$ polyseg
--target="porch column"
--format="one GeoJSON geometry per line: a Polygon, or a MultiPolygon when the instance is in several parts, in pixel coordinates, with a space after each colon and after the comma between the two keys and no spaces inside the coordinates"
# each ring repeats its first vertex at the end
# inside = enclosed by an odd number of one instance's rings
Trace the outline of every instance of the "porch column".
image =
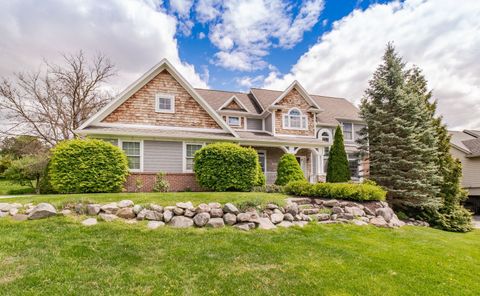
{"type": "Polygon", "coordinates": [[[320,175],[325,175],[324,166],[324,148],[322,147],[317,149],[319,150],[318,156],[319,174],[320,175]]]}

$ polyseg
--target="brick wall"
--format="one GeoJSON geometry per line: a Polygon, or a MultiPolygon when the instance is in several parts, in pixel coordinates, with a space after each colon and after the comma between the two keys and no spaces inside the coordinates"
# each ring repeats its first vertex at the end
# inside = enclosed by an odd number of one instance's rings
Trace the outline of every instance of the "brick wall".
{"type": "MultiPolygon", "coordinates": [[[[192,191],[204,191],[198,184],[195,177],[194,173],[167,173],[166,178],[170,185],[169,191],[175,192],[180,191],[185,191],[188,189],[192,191]]],[[[156,179],[156,173],[143,173],[131,173],[127,178],[127,180],[124,186],[127,192],[152,192],[156,179]]]]}

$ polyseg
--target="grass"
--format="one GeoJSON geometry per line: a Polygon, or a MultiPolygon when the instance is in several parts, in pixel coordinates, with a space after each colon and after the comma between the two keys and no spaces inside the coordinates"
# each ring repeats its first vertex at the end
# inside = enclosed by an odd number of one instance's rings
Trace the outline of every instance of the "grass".
{"type": "Polygon", "coordinates": [[[31,193],[35,191],[31,188],[27,186],[23,186],[4,179],[0,179],[0,195],[19,194],[31,193]]]}
{"type": "Polygon", "coordinates": [[[478,295],[480,267],[480,231],[464,234],[449,233],[428,228],[406,227],[396,230],[348,225],[309,225],[304,228],[278,229],[271,231],[256,230],[246,233],[231,228],[217,229],[172,229],[167,227],[151,231],[143,223],[128,225],[122,222],[103,223],[87,228],[71,217],[54,217],[46,220],[15,222],[8,218],[0,219],[0,294],[7,295],[301,295],[478,295]]]}

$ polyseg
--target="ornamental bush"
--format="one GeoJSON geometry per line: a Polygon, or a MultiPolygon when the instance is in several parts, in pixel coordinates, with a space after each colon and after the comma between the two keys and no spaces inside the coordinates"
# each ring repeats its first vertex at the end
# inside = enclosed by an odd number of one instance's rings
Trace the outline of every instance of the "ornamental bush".
{"type": "Polygon", "coordinates": [[[277,170],[277,178],[275,182],[276,185],[285,185],[292,181],[306,181],[304,174],[298,162],[293,154],[285,153],[280,159],[277,170]]]}
{"type": "Polygon", "coordinates": [[[334,141],[329,153],[326,181],[330,183],[348,182],[351,177],[348,160],[344,145],[342,130],[339,125],[337,126],[334,137],[334,141]]]}
{"type": "Polygon", "coordinates": [[[257,176],[256,181],[254,185],[255,186],[264,186],[266,183],[266,179],[265,175],[262,170],[260,163],[257,160],[257,176]]]}
{"type": "Polygon", "coordinates": [[[206,146],[196,152],[194,156],[194,171],[198,182],[204,188],[215,191],[250,191],[258,180],[258,159],[257,152],[252,148],[241,147],[237,144],[231,143],[214,143],[206,146]]]}
{"type": "Polygon", "coordinates": [[[284,188],[285,193],[298,196],[315,197],[337,199],[343,199],[361,201],[385,200],[386,196],[386,191],[379,186],[370,184],[344,183],[320,183],[312,184],[305,181],[296,181],[288,183],[284,188]]]}
{"type": "Polygon", "coordinates": [[[50,180],[52,185],[58,192],[65,193],[82,193],[105,192],[120,192],[128,174],[128,163],[127,158],[121,149],[106,141],[94,139],[75,139],[61,142],[52,150],[52,156],[50,164],[50,180]]]}

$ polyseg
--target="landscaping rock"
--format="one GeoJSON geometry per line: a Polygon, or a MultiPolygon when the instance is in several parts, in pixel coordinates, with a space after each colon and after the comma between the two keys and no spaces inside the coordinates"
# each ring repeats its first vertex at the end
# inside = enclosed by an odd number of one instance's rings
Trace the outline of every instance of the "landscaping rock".
{"type": "Polygon", "coordinates": [[[194,211],[192,210],[194,209],[187,209],[186,211],[185,209],[184,216],[191,218],[195,216],[196,212],[194,211]]]}
{"type": "Polygon", "coordinates": [[[306,208],[302,210],[302,213],[308,215],[318,214],[319,213],[319,209],[317,208],[306,208]]]}
{"type": "Polygon", "coordinates": [[[210,210],[210,214],[212,218],[221,218],[224,214],[222,209],[220,208],[213,208],[210,210]]]}
{"type": "Polygon", "coordinates": [[[405,223],[403,221],[399,220],[397,216],[394,214],[388,223],[388,226],[391,227],[401,227],[405,225],[405,223]]]}
{"type": "Polygon", "coordinates": [[[209,213],[211,209],[212,208],[208,205],[204,203],[200,204],[199,204],[195,210],[196,213],[209,213]]]}
{"type": "Polygon", "coordinates": [[[283,221],[281,222],[275,226],[287,228],[293,226],[294,224],[292,222],[288,221],[283,221]]]}
{"type": "Polygon", "coordinates": [[[163,214],[163,219],[165,223],[166,223],[170,222],[173,216],[173,212],[169,210],[165,210],[163,214]]]}
{"type": "Polygon", "coordinates": [[[237,207],[231,203],[226,203],[223,208],[223,211],[226,213],[232,213],[237,215],[238,213],[239,215],[239,211],[237,207]]]}
{"type": "Polygon", "coordinates": [[[97,204],[88,204],[86,207],[87,215],[98,215],[98,214],[101,210],[101,205],[97,204]]]}
{"type": "Polygon", "coordinates": [[[210,219],[210,214],[207,212],[202,212],[195,215],[195,217],[193,219],[194,224],[199,227],[202,227],[206,225],[210,219]]]}
{"type": "Polygon", "coordinates": [[[122,201],[118,202],[118,207],[123,208],[130,207],[134,206],[134,202],[130,200],[120,200],[122,201]]]}
{"type": "Polygon", "coordinates": [[[17,214],[13,216],[12,215],[12,219],[16,221],[24,221],[28,219],[28,216],[24,214],[17,214]]]}
{"type": "Polygon", "coordinates": [[[137,215],[136,219],[139,220],[144,220],[146,216],[146,214],[150,211],[146,209],[142,209],[137,215]]]}
{"type": "Polygon", "coordinates": [[[119,218],[116,215],[112,214],[104,213],[100,213],[99,216],[98,216],[100,220],[107,222],[111,222],[119,218]]]}
{"type": "Polygon", "coordinates": [[[334,199],[330,200],[328,200],[323,202],[323,205],[327,207],[335,207],[340,205],[340,202],[338,200],[334,199]]]}
{"type": "Polygon", "coordinates": [[[272,210],[280,208],[275,204],[270,203],[266,205],[266,208],[272,210]]]}
{"type": "Polygon", "coordinates": [[[173,210],[174,210],[176,206],[167,206],[163,208],[164,211],[168,210],[173,212],[173,210]]]}
{"type": "Polygon", "coordinates": [[[0,203],[0,212],[8,212],[14,207],[13,204],[5,203],[0,203]]]}
{"type": "Polygon", "coordinates": [[[160,221],[164,219],[164,214],[161,213],[156,211],[151,210],[147,210],[145,213],[144,219],[151,221],[160,221]]]}
{"type": "Polygon", "coordinates": [[[373,212],[370,208],[367,207],[364,207],[363,209],[366,215],[368,215],[375,216],[374,210],[373,212]]]}
{"type": "Polygon", "coordinates": [[[157,228],[165,226],[165,223],[160,221],[149,221],[147,225],[148,228],[154,230],[152,229],[157,229],[157,228]]]}
{"type": "Polygon", "coordinates": [[[340,218],[348,220],[352,220],[356,217],[353,214],[349,213],[346,213],[342,214],[340,218]]]}
{"type": "Polygon", "coordinates": [[[284,220],[286,221],[290,221],[290,222],[294,221],[294,218],[292,214],[288,213],[284,214],[284,220]]]}
{"type": "MultiPolygon", "coordinates": [[[[150,204],[149,207],[151,210],[161,213],[163,213],[164,209],[164,207],[159,205],[154,204],[150,204]]],[[[172,209],[174,208],[173,206],[172,209]]]]}
{"type": "Polygon", "coordinates": [[[347,206],[344,208],[346,213],[353,214],[355,216],[364,216],[365,214],[365,212],[361,209],[358,207],[355,206],[351,207],[347,206]]]}
{"type": "Polygon", "coordinates": [[[259,218],[258,228],[260,229],[264,229],[268,230],[276,228],[276,226],[272,223],[270,219],[266,218],[259,218]]]}
{"type": "Polygon", "coordinates": [[[283,221],[284,219],[284,215],[281,213],[275,213],[271,215],[270,218],[273,224],[277,224],[283,221]]]}
{"type": "Polygon", "coordinates": [[[225,226],[224,220],[221,218],[210,218],[207,224],[208,227],[217,228],[221,228],[225,226]]]}
{"type": "Polygon", "coordinates": [[[192,227],[194,224],[193,220],[190,218],[182,216],[174,216],[169,223],[170,226],[176,228],[185,228],[192,227]]]}
{"type": "Polygon", "coordinates": [[[9,216],[9,212],[6,212],[0,211],[0,218],[6,217],[9,216]]]}
{"type": "Polygon", "coordinates": [[[92,226],[97,224],[98,223],[96,218],[89,218],[87,219],[82,221],[82,225],[87,226],[92,226]]]}
{"type": "Polygon", "coordinates": [[[116,215],[121,218],[126,219],[132,219],[136,217],[135,212],[134,214],[133,208],[127,207],[122,207],[124,208],[120,208],[117,212],[116,215]]]}
{"type": "Polygon", "coordinates": [[[332,211],[333,213],[338,215],[339,214],[343,214],[344,212],[344,211],[341,207],[337,206],[333,206],[335,207],[332,207],[332,211]]]}
{"type": "Polygon", "coordinates": [[[173,210],[173,213],[178,216],[183,215],[184,213],[184,209],[179,207],[175,207],[173,210]]]}
{"type": "Polygon", "coordinates": [[[19,211],[18,209],[13,207],[13,208],[10,209],[8,213],[9,215],[13,216],[19,212],[19,211]]]}
{"type": "Polygon", "coordinates": [[[55,216],[57,213],[56,209],[51,204],[47,203],[41,203],[34,207],[33,209],[28,216],[28,220],[33,220],[45,218],[53,216],[55,216]]]}
{"type": "Polygon", "coordinates": [[[385,208],[377,208],[375,212],[376,216],[380,216],[383,217],[386,222],[389,222],[393,217],[394,213],[392,209],[388,207],[383,207],[385,208]]]}
{"type": "Polygon", "coordinates": [[[64,216],[68,216],[72,214],[72,211],[68,209],[65,209],[61,211],[60,214],[64,216]]]}
{"type": "Polygon", "coordinates": [[[294,226],[296,226],[303,227],[309,223],[306,221],[295,221],[293,222],[294,226]]]}
{"type": "Polygon", "coordinates": [[[255,223],[247,222],[243,223],[236,224],[232,227],[245,231],[248,231],[254,228],[255,228],[255,223]]]}
{"type": "Polygon", "coordinates": [[[211,202],[213,203],[209,203],[208,205],[211,209],[215,209],[222,208],[221,204],[216,202],[211,202]]]}
{"type": "Polygon", "coordinates": [[[101,210],[106,213],[109,214],[115,214],[118,210],[119,209],[117,203],[115,202],[107,204],[101,206],[101,210]]]}
{"type": "Polygon", "coordinates": [[[192,203],[190,202],[178,202],[180,203],[176,203],[176,205],[178,208],[185,209],[192,209],[194,208],[192,203]]]}
{"type": "Polygon", "coordinates": [[[297,204],[295,203],[290,203],[286,205],[285,210],[288,214],[289,213],[294,216],[298,214],[299,213],[299,209],[297,204]]]}
{"type": "Polygon", "coordinates": [[[330,219],[330,214],[322,213],[320,214],[318,214],[317,217],[318,221],[325,221],[330,219]]]}
{"type": "Polygon", "coordinates": [[[244,222],[251,222],[258,223],[258,219],[259,219],[258,213],[254,212],[247,212],[243,213],[239,213],[237,216],[237,222],[241,223],[244,222]]]}
{"type": "Polygon", "coordinates": [[[133,212],[137,215],[143,210],[143,206],[139,205],[135,205],[133,208],[133,212]]]}
{"type": "Polygon", "coordinates": [[[354,219],[353,224],[360,226],[368,225],[368,223],[361,220],[355,220],[354,219]]]}
{"type": "Polygon", "coordinates": [[[332,214],[330,217],[331,220],[336,220],[338,216],[337,214],[332,214]]]}
{"type": "Polygon", "coordinates": [[[225,224],[230,225],[234,225],[237,221],[237,216],[234,214],[230,213],[226,213],[223,217],[225,224]]]}
{"type": "Polygon", "coordinates": [[[86,206],[85,208],[84,204],[80,203],[78,204],[76,204],[74,208],[75,212],[79,215],[82,215],[86,213],[86,206]]]}
{"type": "Polygon", "coordinates": [[[375,226],[380,227],[387,227],[388,225],[384,218],[381,216],[380,216],[370,219],[369,223],[375,226]]]}

